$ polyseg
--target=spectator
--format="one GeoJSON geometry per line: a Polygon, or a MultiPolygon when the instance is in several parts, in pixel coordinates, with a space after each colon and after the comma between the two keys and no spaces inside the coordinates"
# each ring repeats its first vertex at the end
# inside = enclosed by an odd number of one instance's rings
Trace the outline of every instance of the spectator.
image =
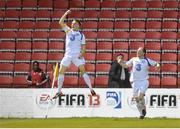
{"type": "Polygon", "coordinates": [[[39,66],[39,62],[38,61],[34,61],[33,63],[33,67],[32,71],[28,74],[27,79],[28,85],[32,87],[41,88],[45,88],[46,86],[46,84],[47,80],[48,80],[46,75],[43,71],[39,66]]]}
{"type": "Polygon", "coordinates": [[[123,68],[118,62],[118,60],[123,59],[124,57],[124,55],[122,54],[118,54],[115,61],[113,61],[110,69],[109,76],[108,84],[109,88],[130,88],[129,75],[128,69],[123,68]]]}

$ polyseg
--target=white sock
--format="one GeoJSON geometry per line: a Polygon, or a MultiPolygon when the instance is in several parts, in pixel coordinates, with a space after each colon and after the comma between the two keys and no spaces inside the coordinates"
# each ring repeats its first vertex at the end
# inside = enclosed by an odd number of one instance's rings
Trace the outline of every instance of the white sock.
{"type": "Polygon", "coordinates": [[[140,102],[138,102],[140,101],[136,102],[136,105],[138,110],[140,114],[141,117],[142,115],[142,110],[140,102]]]}
{"type": "Polygon", "coordinates": [[[90,89],[91,91],[92,89],[91,81],[87,73],[84,73],[83,76],[85,82],[88,86],[90,89]]]}
{"type": "Polygon", "coordinates": [[[61,91],[64,80],[64,74],[60,74],[58,77],[58,93],[62,92],[61,91]]]}

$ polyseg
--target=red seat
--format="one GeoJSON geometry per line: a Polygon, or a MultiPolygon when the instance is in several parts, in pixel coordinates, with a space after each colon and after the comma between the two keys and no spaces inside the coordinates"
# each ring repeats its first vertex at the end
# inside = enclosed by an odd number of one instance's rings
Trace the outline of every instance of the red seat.
{"type": "MultiPolygon", "coordinates": [[[[51,19],[53,20],[59,20],[59,18],[66,12],[63,10],[54,10],[51,14],[51,19]]],[[[59,23],[57,21],[55,22],[59,23]]]]}
{"type": "Polygon", "coordinates": [[[60,0],[62,1],[56,0],[54,2],[54,9],[68,9],[69,5],[69,1],[65,0],[60,0]],[[61,1],[61,5],[60,3],[61,1]]]}
{"type": "Polygon", "coordinates": [[[177,33],[175,32],[162,32],[161,35],[161,39],[163,40],[165,40],[170,41],[168,40],[172,41],[175,41],[177,38],[177,33]]]}
{"type": "Polygon", "coordinates": [[[161,22],[157,21],[147,21],[146,24],[146,30],[149,31],[160,31],[161,29],[161,22]]]}
{"type": "Polygon", "coordinates": [[[134,10],[136,11],[131,11],[131,20],[146,20],[146,16],[147,12],[145,11],[138,11],[134,10]]]}
{"type": "Polygon", "coordinates": [[[146,32],[146,40],[149,41],[160,41],[161,37],[161,33],[159,32],[146,32]]]}
{"type": "Polygon", "coordinates": [[[132,21],[130,25],[131,31],[144,31],[145,29],[145,22],[143,21],[132,21]]]}
{"type": "Polygon", "coordinates": [[[95,72],[95,64],[90,64],[89,63],[85,64],[85,66],[86,72],[94,74],[95,72]]]}
{"type": "Polygon", "coordinates": [[[46,42],[33,42],[32,47],[32,51],[35,52],[47,52],[48,48],[47,44],[48,46],[48,43],[46,42]]]}
{"type": "Polygon", "coordinates": [[[64,52],[64,43],[62,42],[49,42],[49,52],[64,52]]]}
{"type": "Polygon", "coordinates": [[[35,16],[36,20],[50,20],[51,12],[47,10],[38,10],[37,12],[36,10],[36,15],[35,16]]]}
{"type": "Polygon", "coordinates": [[[100,31],[103,30],[101,31],[105,30],[103,31],[108,30],[112,30],[114,25],[113,26],[114,23],[110,21],[102,21],[98,22],[98,28],[100,31]]]}
{"type": "Polygon", "coordinates": [[[12,9],[21,9],[21,0],[8,0],[6,3],[7,8],[12,9]]]}
{"type": "Polygon", "coordinates": [[[161,84],[160,86],[160,77],[158,76],[150,76],[149,79],[149,88],[160,88],[161,84]]]}
{"type": "Polygon", "coordinates": [[[74,11],[70,14],[68,16],[69,19],[79,19],[79,20],[83,18],[84,14],[84,11],[76,10],[78,11],[74,11]]]}
{"type": "Polygon", "coordinates": [[[25,29],[28,30],[26,29],[33,30],[34,28],[34,22],[30,21],[23,21],[19,22],[19,29],[25,29]]]}
{"type": "Polygon", "coordinates": [[[108,76],[97,76],[95,79],[95,87],[98,88],[107,88],[108,86],[108,76]]]}
{"type": "Polygon", "coordinates": [[[179,2],[177,1],[163,1],[163,8],[169,10],[167,9],[171,8],[175,10],[178,10],[179,4],[179,2]]]}
{"type": "Polygon", "coordinates": [[[97,38],[97,33],[95,32],[89,31],[85,31],[84,34],[87,40],[90,40],[95,41],[97,38]]]}
{"type": "Polygon", "coordinates": [[[1,63],[0,66],[0,70],[1,74],[10,75],[12,75],[13,74],[14,66],[13,64],[7,63],[1,63]]]}
{"type": "Polygon", "coordinates": [[[48,39],[48,33],[44,31],[35,31],[32,33],[32,37],[34,41],[36,40],[40,41],[38,40],[43,40],[47,41],[48,39]]]}
{"type": "Polygon", "coordinates": [[[99,11],[93,10],[87,10],[84,12],[84,16],[83,19],[86,20],[98,20],[99,15],[99,11]]]}
{"type": "Polygon", "coordinates": [[[178,88],[180,88],[180,77],[178,77],[178,88]]]}
{"type": "Polygon", "coordinates": [[[34,26],[34,27],[36,30],[39,29],[43,29],[44,31],[44,29],[48,30],[50,26],[50,22],[46,21],[37,21],[34,26]]]}
{"type": "Polygon", "coordinates": [[[93,30],[97,31],[98,22],[96,21],[87,21],[83,22],[82,26],[83,30],[93,30]]]}
{"type": "Polygon", "coordinates": [[[70,8],[78,8],[79,9],[80,8],[84,8],[84,1],[78,0],[71,0],[69,4],[70,4],[70,8]]]}
{"type": "Polygon", "coordinates": [[[97,74],[108,75],[111,65],[109,64],[96,64],[96,76],[97,74]]]}
{"type": "Polygon", "coordinates": [[[116,7],[117,9],[130,10],[131,8],[131,1],[116,1],[116,7]]]}
{"type": "Polygon", "coordinates": [[[160,52],[161,50],[161,43],[159,42],[146,42],[145,47],[146,51],[149,52],[160,52]]]}
{"type": "Polygon", "coordinates": [[[151,9],[152,10],[161,10],[162,8],[162,2],[160,1],[148,1],[147,3],[147,7],[151,9]]]}
{"type": "Polygon", "coordinates": [[[116,3],[115,1],[102,1],[101,4],[101,8],[104,9],[113,9],[111,10],[115,9],[116,3]]]}
{"type": "Polygon", "coordinates": [[[68,68],[66,73],[69,74],[76,74],[77,76],[78,72],[78,67],[73,64],[71,64],[68,68]]]}
{"type": "Polygon", "coordinates": [[[146,53],[146,55],[147,57],[156,61],[160,62],[161,58],[161,54],[159,53],[146,53]]]}
{"type": "Polygon", "coordinates": [[[3,88],[11,88],[12,86],[13,81],[13,77],[11,76],[0,76],[0,87],[3,88]]]}
{"type": "Polygon", "coordinates": [[[39,7],[37,8],[42,9],[51,9],[52,11],[53,7],[53,1],[45,0],[40,0],[38,3],[39,7]]]}
{"type": "Polygon", "coordinates": [[[27,79],[26,81],[26,76],[21,76],[23,75],[19,76],[14,76],[13,81],[13,87],[16,88],[28,88],[27,79]]]}
{"type": "Polygon", "coordinates": [[[67,87],[70,88],[68,87],[77,88],[79,87],[78,84],[78,77],[76,76],[65,76],[64,83],[65,84],[63,84],[66,89],[67,87]]]}
{"type": "Polygon", "coordinates": [[[17,52],[15,58],[15,62],[26,63],[30,63],[31,57],[31,53],[25,52],[17,52]]]}
{"type": "Polygon", "coordinates": [[[162,31],[177,31],[177,22],[171,21],[164,21],[162,24],[162,31]]]}
{"type": "Polygon", "coordinates": [[[1,47],[0,52],[15,52],[15,42],[1,42],[0,45],[0,49],[1,47]]]}
{"type": "Polygon", "coordinates": [[[135,32],[131,31],[129,35],[130,39],[130,40],[134,41],[132,40],[138,41],[136,40],[140,40],[140,41],[145,39],[145,34],[146,33],[137,31],[135,32]]]}
{"type": "Polygon", "coordinates": [[[15,53],[7,52],[0,52],[0,62],[3,63],[4,62],[13,63],[15,58],[15,53]]]}
{"type": "Polygon", "coordinates": [[[99,14],[99,18],[101,18],[98,20],[114,20],[115,16],[115,15],[114,11],[106,10],[101,10],[99,14]]]}
{"type": "Polygon", "coordinates": [[[16,10],[6,10],[5,15],[5,20],[19,20],[20,12],[16,10]]]}
{"type": "Polygon", "coordinates": [[[90,41],[86,42],[86,52],[96,52],[96,42],[93,42],[90,41]]]}
{"type": "Polygon", "coordinates": [[[18,27],[18,22],[16,21],[4,21],[3,24],[3,30],[10,30],[13,31],[11,30],[17,31],[18,27]]]}
{"type": "Polygon", "coordinates": [[[16,39],[17,35],[15,32],[11,31],[1,31],[0,34],[1,41],[5,40],[4,41],[6,40],[9,41],[11,40],[14,41],[16,39]]]}
{"type": "Polygon", "coordinates": [[[129,29],[129,22],[125,21],[116,21],[114,24],[114,29],[117,30],[121,30],[128,31],[129,29]]]}
{"type": "Polygon", "coordinates": [[[177,65],[175,64],[163,64],[161,67],[161,69],[162,73],[167,74],[176,74],[177,72],[177,65]]]}
{"type": "Polygon", "coordinates": [[[47,54],[45,53],[38,52],[36,53],[32,53],[31,57],[33,61],[37,61],[41,62],[46,63],[47,59],[47,54]]]}
{"type": "MultiPolygon", "coordinates": [[[[23,20],[35,20],[36,11],[30,10],[23,10],[22,12],[21,10],[20,19],[23,20]]],[[[35,5],[35,7],[36,7],[36,6],[35,5]]]]}
{"type": "Polygon", "coordinates": [[[176,63],[177,61],[177,54],[175,53],[165,53],[161,55],[162,57],[162,62],[167,63],[165,62],[170,63],[171,62],[172,63],[176,63]]]}
{"type": "Polygon", "coordinates": [[[140,47],[144,47],[144,42],[131,42],[129,45],[130,52],[131,51],[138,51],[136,50],[140,47]]]}
{"type": "Polygon", "coordinates": [[[52,52],[48,53],[48,58],[47,56],[48,62],[53,62],[51,63],[55,62],[58,62],[62,60],[63,56],[63,54],[58,52],[52,52]]]}
{"type": "Polygon", "coordinates": [[[98,31],[97,35],[98,39],[99,40],[108,41],[112,41],[113,37],[113,33],[108,31],[98,31]]]}
{"type": "Polygon", "coordinates": [[[98,42],[97,45],[97,52],[112,52],[112,42],[98,42]]]}
{"type": "Polygon", "coordinates": [[[96,58],[97,63],[111,63],[112,59],[112,54],[110,53],[97,53],[96,58]]]}
{"type": "Polygon", "coordinates": [[[32,35],[33,34],[29,31],[18,31],[17,34],[17,40],[20,41],[31,41],[32,35]]]}
{"type": "Polygon", "coordinates": [[[30,0],[23,0],[22,3],[23,10],[24,9],[36,9],[37,7],[37,0],[32,0],[34,1],[30,0]]]}
{"type": "Polygon", "coordinates": [[[146,3],[148,2],[145,1],[132,1],[131,6],[131,8],[136,9],[142,10],[146,10],[147,6],[146,8],[146,3]]]}
{"type": "Polygon", "coordinates": [[[130,19],[130,12],[129,11],[119,10],[117,12],[116,10],[115,16],[116,20],[125,20],[129,21],[130,19]]]}
{"type": "Polygon", "coordinates": [[[147,12],[147,20],[162,20],[162,11],[150,10],[148,11],[147,12]]]}
{"type": "Polygon", "coordinates": [[[86,62],[91,63],[95,63],[96,58],[96,54],[94,53],[85,53],[84,59],[85,57],[86,62]]]}
{"type": "MultiPolygon", "coordinates": [[[[79,77],[79,87],[87,88],[88,87],[86,83],[85,82],[83,77],[79,77]]],[[[93,76],[89,76],[90,78],[92,87],[94,87],[95,83],[94,80],[95,82],[95,78],[93,76]]]]}
{"type": "Polygon", "coordinates": [[[165,52],[177,52],[177,43],[176,42],[172,43],[174,42],[164,42],[162,45],[162,51],[165,52]]]}
{"type": "Polygon", "coordinates": [[[129,46],[128,42],[114,42],[113,47],[113,51],[116,52],[127,52],[128,50],[128,46],[129,46]]]}
{"type": "Polygon", "coordinates": [[[169,20],[173,20],[177,21],[178,19],[178,12],[177,11],[167,10],[168,11],[164,11],[163,14],[163,20],[167,20],[165,19],[169,20]]]}
{"type": "Polygon", "coordinates": [[[16,45],[16,51],[19,52],[24,52],[22,51],[27,52],[31,52],[31,44],[33,43],[29,42],[17,42],[16,45]]]}
{"type": "Polygon", "coordinates": [[[60,26],[58,22],[56,21],[52,21],[50,24],[50,29],[53,30],[59,30],[60,28],[60,26]]]}
{"type": "Polygon", "coordinates": [[[121,31],[123,32],[119,31],[115,31],[113,34],[113,40],[116,41],[128,41],[129,37],[129,34],[130,33],[126,32],[121,31]]]}
{"type": "Polygon", "coordinates": [[[1,9],[5,9],[6,2],[2,0],[0,2],[0,7],[1,9]]]}
{"type": "Polygon", "coordinates": [[[63,41],[65,37],[65,33],[61,31],[50,31],[49,34],[49,39],[52,41],[63,41]]]}
{"type": "Polygon", "coordinates": [[[164,88],[177,88],[177,81],[176,77],[170,76],[165,76],[161,78],[161,87],[164,88]]]}
{"type": "Polygon", "coordinates": [[[96,9],[100,9],[100,1],[92,0],[89,0],[85,1],[85,6],[88,10],[88,7],[90,9],[94,9],[92,10],[96,9]]]}
{"type": "Polygon", "coordinates": [[[30,70],[30,64],[26,63],[16,63],[14,66],[14,71],[15,75],[20,74],[26,74],[27,75],[30,70]]]}

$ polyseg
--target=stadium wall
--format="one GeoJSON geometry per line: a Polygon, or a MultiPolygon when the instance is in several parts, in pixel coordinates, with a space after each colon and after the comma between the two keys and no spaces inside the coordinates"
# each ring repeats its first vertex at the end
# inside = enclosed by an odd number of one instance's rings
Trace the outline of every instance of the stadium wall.
{"type": "MultiPolygon", "coordinates": [[[[56,118],[63,117],[137,117],[140,115],[136,109],[135,102],[131,102],[132,94],[132,89],[96,89],[97,95],[93,97],[90,93],[89,89],[81,88],[75,88],[63,89],[63,93],[64,95],[54,101],[47,101],[51,93],[53,96],[57,90],[45,89],[5,89],[1,88],[0,91],[0,117],[33,118],[44,118],[46,114],[46,111],[48,103],[49,102],[49,108],[48,117],[56,118]]],[[[146,97],[147,117],[163,117],[176,118],[180,118],[180,89],[149,89],[147,92],[146,97]]]]}

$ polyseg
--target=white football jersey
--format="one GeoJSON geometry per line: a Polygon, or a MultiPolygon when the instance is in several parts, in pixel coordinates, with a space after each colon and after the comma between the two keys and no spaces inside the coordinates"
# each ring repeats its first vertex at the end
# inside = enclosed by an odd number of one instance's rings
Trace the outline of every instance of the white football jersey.
{"type": "Polygon", "coordinates": [[[154,66],[158,63],[155,61],[150,59],[145,57],[146,58],[141,59],[137,57],[135,57],[133,58],[126,62],[126,63],[128,66],[132,66],[131,74],[130,78],[130,82],[138,80],[144,80],[149,78],[148,71],[150,66],[154,66]]]}
{"type": "Polygon", "coordinates": [[[83,33],[79,31],[75,31],[71,29],[67,26],[62,29],[66,32],[66,39],[65,52],[65,56],[78,56],[80,54],[81,50],[81,45],[84,44],[85,44],[85,37],[83,33]]]}

